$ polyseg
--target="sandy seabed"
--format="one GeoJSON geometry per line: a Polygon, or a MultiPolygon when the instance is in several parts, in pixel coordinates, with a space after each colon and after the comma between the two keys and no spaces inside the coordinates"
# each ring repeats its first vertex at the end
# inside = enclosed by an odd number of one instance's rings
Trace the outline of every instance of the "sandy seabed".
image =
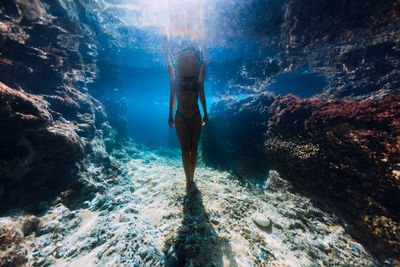
{"type": "Polygon", "coordinates": [[[307,197],[291,193],[289,184],[274,171],[267,173],[268,178],[265,183],[256,187],[245,185],[229,173],[207,167],[199,166],[195,174],[195,187],[189,194],[185,194],[185,180],[179,150],[154,149],[150,150],[131,143],[114,154],[113,158],[124,170],[124,174],[109,180],[99,167],[92,164],[85,175],[91,176],[93,181],[104,181],[95,197],[73,210],[59,203],[39,217],[42,225],[39,231],[26,237],[29,250],[29,266],[340,266],[373,266],[377,265],[372,256],[345,231],[334,214],[329,214],[315,207],[307,197]],[[267,223],[266,227],[258,226],[253,219],[255,214],[267,223]]]}

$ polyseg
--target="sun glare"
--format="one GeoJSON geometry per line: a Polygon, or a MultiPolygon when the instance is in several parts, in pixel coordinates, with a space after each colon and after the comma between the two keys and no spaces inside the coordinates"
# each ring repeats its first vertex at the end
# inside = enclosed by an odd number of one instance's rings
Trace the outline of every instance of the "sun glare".
{"type": "MultiPolygon", "coordinates": [[[[128,26],[133,26],[142,29],[150,29],[157,30],[161,33],[171,38],[175,37],[195,39],[198,40],[204,37],[205,33],[204,20],[205,20],[208,1],[204,0],[141,0],[137,1],[127,1],[126,3],[118,5],[118,9],[122,7],[126,11],[125,16],[119,19],[128,26]]],[[[113,5],[110,5],[111,8],[117,6],[113,5]]]]}

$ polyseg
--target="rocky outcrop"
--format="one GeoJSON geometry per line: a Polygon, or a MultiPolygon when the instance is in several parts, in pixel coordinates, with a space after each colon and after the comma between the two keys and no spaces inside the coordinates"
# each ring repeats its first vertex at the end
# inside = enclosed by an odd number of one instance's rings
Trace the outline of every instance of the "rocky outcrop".
{"type": "Polygon", "coordinates": [[[352,221],[354,225],[352,230],[356,237],[385,253],[389,253],[393,256],[400,252],[400,211],[399,207],[400,201],[399,159],[400,151],[399,137],[400,131],[400,95],[391,95],[382,100],[352,101],[339,101],[327,102],[311,99],[301,100],[291,96],[281,99],[277,99],[271,107],[270,112],[270,118],[265,144],[266,157],[284,176],[289,178],[296,186],[330,199],[334,208],[341,211],[346,220],[352,221]],[[365,233],[369,233],[367,239],[365,233]]]}
{"type": "Polygon", "coordinates": [[[399,141],[400,131],[400,95],[392,95],[381,100],[347,101],[343,100],[325,101],[316,98],[301,99],[294,96],[278,97],[265,93],[240,100],[222,101],[214,106],[210,122],[203,139],[203,151],[206,162],[221,167],[230,169],[243,176],[247,167],[262,173],[269,169],[275,169],[293,184],[295,189],[328,202],[335,211],[340,214],[350,231],[378,255],[397,257],[400,251],[400,196],[400,181],[399,172],[400,145],[399,141]]]}
{"type": "Polygon", "coordinates": [[[79,133],[85,134],[89,131],[93,132],[94,124],[88,124],[81,125],[75,124],[61,117],[53,117],[50,105],[43,97],[12,89],[1,83],[0,84],[0,121],[2,125],[0,132],[0,137],[2,149],[0,157],[1,168],[0,175],[0,182],[7,192],[18,185],[25,187],[32,187],[40,185],[46,182],[56,183],[60,183],[64,178],[69,177],[74,169],[74,163],[78,160],[83,158],[84,146],[84,141],[80,138],[79,133]]]}
{"type": "MultiPolygon", "coordinates": [[[[1,124],[0,133],[0,196],[1,200],[0,211],[12,208],[22,199],[43,199],[48,193],[57,197],[57,188],[77,182],[81,183],[87,183],[81,174],[89,163],[82,161],[86,158],[103,161],[115,142],[115,131],[108,125],[104,105],[90,95],[89,89],[94,90],[98,72],[96,65],[99,45],[93,34],[90,21],[84,19],[85,9],[77,2],[67,4],[63,1],[47,1],[43,0],[25,1],[4,0],[0,6],[0,120],[1,124]]],[[[27,201],[34,205],[35,201],[27,201]]]]}
{"type": "MultiPolygon", "coordinates": [[[[307,72],[316,72],[327,77],[328,84],[322,93],[326,99],[341,98],[355,98],[359,99],[382,98],[392,93],[400,91],[399,80],[400,75],[399,68],[400,49],[398,37],[400,33],[400,6],[398,1],[367,1],[359,0],[351,1],[341,0],[332,2],[324,0],[309,1],[305,0],[288,0],[284,1],[268,0],[239,6],[236,10],[227,12],[228,16],[232,16],[237,20],[243,22],[232,38],[250,38],[261,43],[258,49],[260,56],[266,50],[263,57],[255,57],[250,60],[245,58],[213,68],[219,75],[210,74],[218,87],[217,92],[224,96],[239,93],[258,93],[266,89],[274,80],[276,76],[282,73],[306,69],[307,72]],[[226,71],[227,65],[231,67],[226,71]]],[[[240,46],[239,42],[232,47],[240,46]]]]}
{"type": "Polygon", "coordinates": [[[318,72],[328,77],[328,85],[320,95],[310,99],[300,99],[294,96],[278,97],[265,93],[239,100],[222,100],[214,105],[209,124],[204,130],[203,147],[203,158],[209,164],[234,171],[239,177],[254,177],[264,180],[267,169],[275,169],[293,184],[295,189],[328,201],[334,210],[341,215],[348,229],[378,255],[400,255],[399,210],[400,199],[399,164],[399,84],[399,57],[400,7],[397,1],[313,1],[295,0],[281,1],[270,0],[244,6],[237,12],[248,14],[257,6],[256,18],[247,26],[244,36],[249,33],[275,52],[271,56],[233,65],[236,69],[236,74],[219,93],[224,96],[239,93],[260,93],[281,73],[303,69],[307,71],[318,72]]]}
{"type": "Polygon", "coordinates": [[[249,174],[249,170],[251,171],[251,176],[257,175],[260,179],[264,179],[266,168],[264,153],[264,149],[265,134],[269,117],[268,109],[275,99],[274,95],[266,94],[262,94],[262,96],[251,96],[241,100],[222,100],[213,104],[208,125],[203,130],[202,147],[202,159],[207,163],[219,168],[229,169],[236,173],[239,177],[249,174]],[[249,169],[248,166],[253,166],[249,169]]]}
{"type": "Polygon", "coordinates": [[[285,50],[286,66],[289,71],[300,64],[309,63],[314,71],[325,73],[329,78],[329,84],[324,94],[327,97],[356,97],[361,99],[370,97],[381,98],[395,91],[399,92],[400,88],[396,81],[400,74],[398,69],[399,63],[399,41],[397,37],[400,30],[400,7],[397,1],[348,1],[342,0],[333,2],[327,1],[313,1],[296,0],[288,2],[281,28],[281,39],[280,46],[285,50]]]}

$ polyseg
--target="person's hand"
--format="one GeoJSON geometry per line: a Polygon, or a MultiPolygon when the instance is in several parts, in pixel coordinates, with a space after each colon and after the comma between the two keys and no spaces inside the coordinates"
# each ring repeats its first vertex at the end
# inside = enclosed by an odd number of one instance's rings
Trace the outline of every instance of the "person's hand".
{"type": "Polygon", "coordinates": [[[163,52],[166,57],[170,57],[167,55],[169,54],[169,50],[168,39],[167,41],[166,37],[164,37],[163,40],[162,44],[163,52]]]}
{"type": "Polygon", "coordinates": [[[202,56],[203,64],[204,64],[208,63],[209,57],[208,53],[204,50],[202,52],[202,56]]]}
{"type": "Polygon", "coordinates": [[[202,126],[206,125],[207,121],[208,123],[208,118],[207,114],[208,113],[204,114],[202,122],[201,126],[202,124],[202,126]]]}
{"type": "Polygon", "coordinates": [[[168,125],[172,128],[174,128],[174,124],[173,117],[171,116],[169,116],[168,125]]]}

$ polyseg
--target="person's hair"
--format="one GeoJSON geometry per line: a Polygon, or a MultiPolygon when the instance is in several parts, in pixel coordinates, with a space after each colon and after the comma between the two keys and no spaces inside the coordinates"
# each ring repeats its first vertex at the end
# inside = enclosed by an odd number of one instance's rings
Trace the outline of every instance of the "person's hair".
{"type": "Polygon", "coordinates": [[[200,51],[198,49],[197,50],[195,46],[191,46],[186,49],[184,50],[188,50],[194,53],[194,54],[200,61],[200,51]]]}
{"type": "Polygon", "coordinates": [[[176,60],[177,73],[182,76],[193,76],[198,74],[198,69],[200,61],[200,57],[198,52],[197,51],[194,47],[189,47],[177,55],[176,60]]]}

